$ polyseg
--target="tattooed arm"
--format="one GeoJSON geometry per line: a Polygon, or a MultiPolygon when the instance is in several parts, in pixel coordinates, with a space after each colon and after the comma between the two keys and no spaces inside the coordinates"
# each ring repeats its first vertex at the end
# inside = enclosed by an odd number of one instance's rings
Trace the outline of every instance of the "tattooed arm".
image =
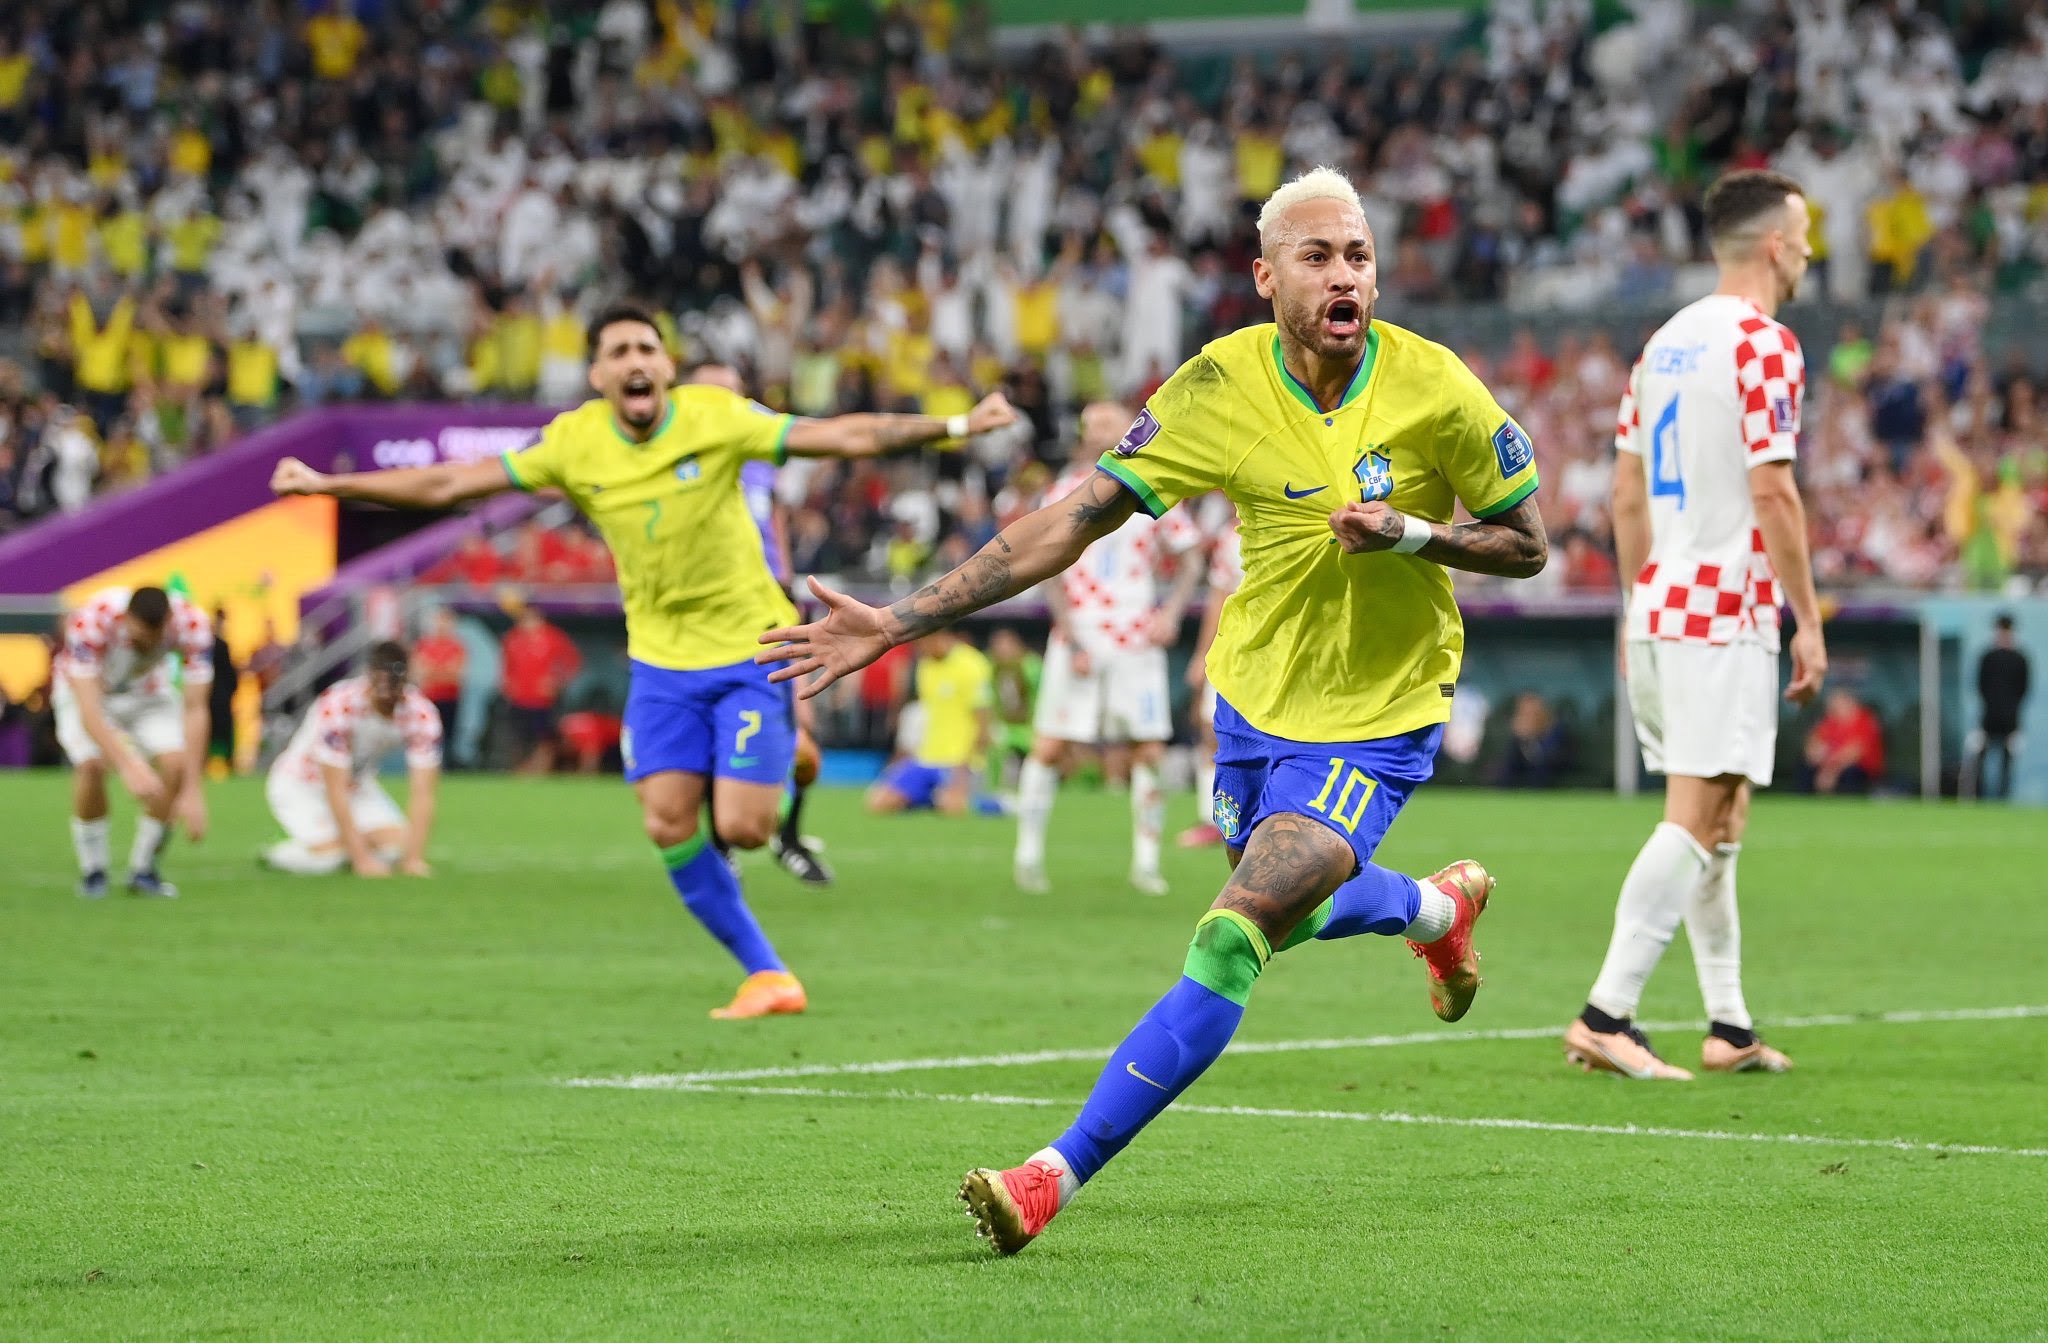
{"type": "MultiPolygon", "coordinates": [[[[1511,509],[1484,520],[1461,524],[1430,523],[1432,539],[1415,554],[1439,564],[1483,574],[1519,578],[1533,577],[1546,566],[1548,555],[1547,534],[1533,495],[1511,509]]],[[[1330,526],[1347,554],[1389,550],[1404,537],[1404,515],[1382,502],[1348,504],[1330,516],[1330,526]]]]}
{"type": "MultiPolygon", "coordinates": [[[[790,456],[852,458],[890,455],[949,437],[947,418],[914,414],[877,414],[861,413],[814,420],[797,420],[790,428],[784,444],[790,456]]],[[[966,415],[968,435],[984,433],[1013,423],[1018,416],[1001,393],[990,393],[966,415]]]]}
{"type": "Polygon", "coordinates": [[[1013,523],[964,564],[886,609],[867,606],[810,578],[811,592],[829,608],[824,620],[770,631],[759,638],[768,647],[755,656],[758,663],[786,662],[770,679],[778,682],[818,672],[799,692],[808,699],[838,679],[873,662],[891,647],[924,636],[971,613],[1021,592],[1069,567],[1092,542],[1122,526],[1136,508],[1136,498],[1107,475],[1099,473],[1064,497],[1013,523]]]}

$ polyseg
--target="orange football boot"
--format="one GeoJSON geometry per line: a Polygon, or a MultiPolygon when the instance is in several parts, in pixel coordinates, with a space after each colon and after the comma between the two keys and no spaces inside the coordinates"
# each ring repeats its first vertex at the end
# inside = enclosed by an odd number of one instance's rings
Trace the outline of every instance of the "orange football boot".
{"type": "Polygon", "coordinates": [[[1017,1254],[1043,1231],[1060,1207],[1060,1182],[1063,1171],[1043,1161],[1032,1160],[1019,1167],[998,1172],[981,1167],[967,1173],[958,1196],[977,1225],[976,1236],[987,1239],[996,1253],[1005,1256],[1017,1254]]]}
{"type": "Polygon", "coordinates": [[[1745,1072],[1756,1071],[1778,1073],[1789,1071],[1793,1065],[1786,1055],[1766,1044],[1752,1033],[1751,1043],[1746,1046],[1737,1046],[1718,1036],[1708,1035],[1702,1043],[1702,1069],[1713,1072],[1745,1072]]]}
{"type": "Polygon", "coordinates": [[[786,971],[761,971],[749,975],[742,983],[733,999],[727,1006],[710,1010],[710,1018],[722,1020],[741,1020],[781,1014],[797,1014],[806,1011],[807,999],[804,989],[794,975],[786,971]]]}
{"type": "Polygon", "coordinates": [[[1472,946],[1472,932],[1478,918],[1484,911],[1496,883],[1478,862],[1460,859],[1427,880],[1451,898],[1458,907],[1453,924],[1443,936],[1425,945],[1409,939],[1408,946],[1427,965],[1433,1010],[1443,1021],[1454,1022],[1466,1015],[1482,981],[1478,971],[1479,956],[1472,946]]]}
{"type": "Polygon", "coordinates": [[[1690,1072],[1666,1063],[1650,1048],[1647,1038],[1635,1030],[1611,1033],[1596,1032],[1581,1018],[1574,1018],[1564,1036],[1565,1058],[1585,1071],[1609,1071],[1637,1080],[1693,1080],[1690,1072]]]}

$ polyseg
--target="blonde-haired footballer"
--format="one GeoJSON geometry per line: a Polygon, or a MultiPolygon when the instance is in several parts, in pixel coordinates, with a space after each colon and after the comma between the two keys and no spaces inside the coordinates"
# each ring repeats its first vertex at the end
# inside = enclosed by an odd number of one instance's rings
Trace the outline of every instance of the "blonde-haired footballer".
{"type": "Polygon", "coordinates": [[[810,676],[809,695],[888,650],[1057,574],[1140,509],[1157,518],[1182,500],[1220,489],[1239,509],[1244,585],[1224,604],[1206,670],[1218,693],[1215,810],[1234,869],[1211,909],[1198,921],[1180,979],[1118,1047],[1071,1128],[1015,1168],[969,1171],[960,1194],[999,1253],[1015,1253],[1038,1236],[1090,1178],[1222,1054],[1271,956],[1303,942],[1372,932],[1405,937],[1426,962],[1431,1006],[1445,1021],[1464,1016],[1480,984],[1471,935],[1494,884],[1477,862],[1459,861],[1422,880],[1373,865],[1373,852],[1413,790],[1428,778],[1458,678],[1464,640],[1448,568],[1526,578],[1548,560],[1530,441],[1451,351],[1376,318],[1374,240],[1349,181],[1321,168],[1286,184],[1262,210],[1254,281],[1276,319],[1214,340],[1166,380],[1086,485],[1013,524],[959,568],[885,610],[867,606],[811,580],[827,617],[765,634],[763,659],[789,662],[778,677],[810,676]],[[1453,524],[1460,503],[1478,520],[1453,524]]]}

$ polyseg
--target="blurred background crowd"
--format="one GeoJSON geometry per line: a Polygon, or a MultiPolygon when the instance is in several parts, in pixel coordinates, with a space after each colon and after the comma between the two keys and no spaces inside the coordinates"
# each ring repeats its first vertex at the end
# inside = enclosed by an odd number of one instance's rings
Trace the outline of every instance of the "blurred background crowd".
{"type": "Polygon", "coordinates": [[[913,461],[785,474],[796,568],[913,578],[963,556],[1042,495],[1085,401],[1140,398],[1207,338],[1265,316],[1249,282],[1250,213],[1290,171],[1330,162],[1359,182],[1379,244],[1383,316],[1456,343],[1533,435],[1545,466],[1542,504],[1563,558],[1542,580],[1558,590],[1614,591],[1605,493],[1615,407],[1637,341],[1699,281],[1699,192],[1723,167],[1773,163],[1805,182],[1814,210],[1816,321],[1789,314],[1811,355],[1803,452],[1824,584],[1999,586],[2048,572],[2048,434],[2038,409],[2041,369],[1983,343],[1991,305],[2041,299],[2048,258],[2048,4],[1759,0],[1700,13],[1682,0],[1491,0],[1454,40],[1375,55],[1170,55],[1138,32],[1000,42],[985,5],[944,0],[473,2],[466,0],[17,0],[0,11],[0,411],[0,529],[132,485],[290,410],[339,400],[489,398],[566,403],[582,396],[583,314],[625,290],[671,312],[680,353],[740,364],[761,400],[807,414],[910,408],[949,415],[999,387],[1026,413],[1018,431],[913,461]],[[1427,315],[1482,304],[1492,320],[1439,332],[1427,315]]]}

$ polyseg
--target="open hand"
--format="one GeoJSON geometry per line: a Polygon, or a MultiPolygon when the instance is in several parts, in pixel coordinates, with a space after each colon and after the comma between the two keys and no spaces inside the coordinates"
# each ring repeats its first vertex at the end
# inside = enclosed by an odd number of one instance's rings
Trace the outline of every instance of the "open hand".
{"type": "Polygon", "coordinates": [[[768,631],[758,638],[763,645],[771,645],[755,655],[756,664],[787,663],[770,674],[771,683],[817,674],[798,688],[799,699],[810,699],[836,681],[876,661],[894,644],[885,627],[886,613],[830,588],[814,576],[807,579],[811,593],[827,607],[827,615],[820,621],[768,631]]]}
{"type": "Polygon", "coordinates": [[[423,878],[431,876],[433,870],[423,857],[407,857],[401,861],[398,871],[404,875],[423,878]]]}
{"type": "Polygon", "coordinates": [[[321,493],[327,478],[295,457],[286,457],[280,461],[274,469],[270,482],[270,489],[277,495],[304,495],[321,493]]]}
{"type": "Polygon", "coordinates": [[[1329,525],[1346,554],[1355,554],[1389,550],[1403,538],[1404,524],[1401,514],[1383,501],[1348,503],[1330,515],[1329,525]]]}
{"type": "Polygon", "coordinates": [[[371,878],[384,878],[390,876],[391,868],[383,859],[374,854],[366,854],[352,861],[352,869],[356,876],[371,878]]]}
{"type": "Polygon", "coordinates": [[[208,830],[209,816],[203,793],[198,786],[192,785],[183,789],[177,804],[177,815],[188,840],[194,843],[203,841],[208,830]]]}
{"type": "Polygon", "coordinates": [[[1818,627],[1801,626],[1791,639],[1790,650],[1793,665],[1792,676],[1783,695],[1787,701],[1802,706],[1810,702],[1819,692],[1827,672],[1828,660],[1822,634],[1818,627]]]}
{"type": "Polygon", "coordinates": [[[145,808],[154,809],[163,800],[164,786],[160,777],[151,765],[137,757],[122,761],[117,768],[123,783],[145,808]]]}

